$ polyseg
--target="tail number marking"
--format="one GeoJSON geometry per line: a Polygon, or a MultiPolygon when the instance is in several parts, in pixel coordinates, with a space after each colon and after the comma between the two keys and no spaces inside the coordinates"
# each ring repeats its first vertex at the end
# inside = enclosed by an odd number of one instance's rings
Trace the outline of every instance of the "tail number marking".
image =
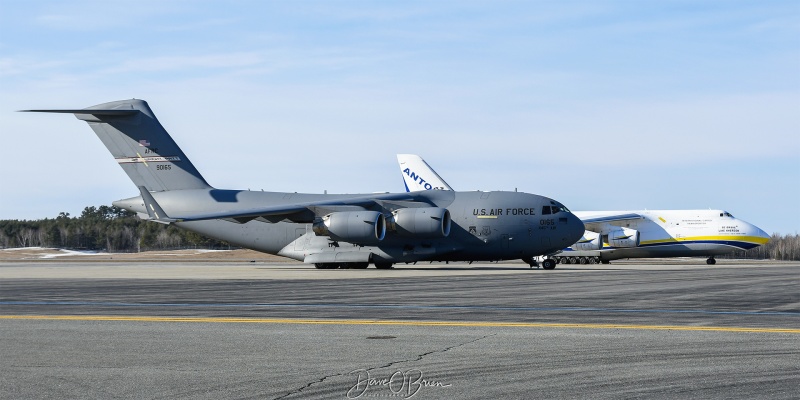
{"type": "Polygon", "coordinates": [[[555,223],[555,219],[541,219],[540,221],[540,225],[539,229],[542,230],[546,230],[548,229],[553,230],[557,228],[555,223]]]}
{"type": "Polygon", "coordinates": [[[132,163],[145,163],[172,162],[180,162],[181,160],[179,156],[156,156],[154,157],[128,157],[116,158],[117,162],[121,164],[132,163]]]}

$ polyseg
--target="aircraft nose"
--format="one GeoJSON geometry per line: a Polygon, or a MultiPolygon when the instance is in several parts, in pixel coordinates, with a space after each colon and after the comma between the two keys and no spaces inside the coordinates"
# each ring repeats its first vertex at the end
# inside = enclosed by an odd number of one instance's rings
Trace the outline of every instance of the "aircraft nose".
{"type": "Polygon", "coordinates": [[[575,215],[570,213],[568,217],[568,238],[567,242],[571,244],[576,242],[581,239],[581,238],[585,232],[585,227],[583,222],[575,215]]]}
{"type": "Polygon", "coordinates": [[[753,226],[757,236],[761,238],[767,239],[768,242],[771,237],[771,236],[761,229],[755,226],[753,226]]]}

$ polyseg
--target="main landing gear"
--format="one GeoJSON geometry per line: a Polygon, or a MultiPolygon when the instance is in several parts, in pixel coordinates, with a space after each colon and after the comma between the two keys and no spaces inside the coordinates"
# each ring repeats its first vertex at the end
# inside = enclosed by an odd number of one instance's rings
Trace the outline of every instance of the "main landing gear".
{"type": "MultiPolygon", "coordinates": [[[[588,257],[584,256],[565,256],[561,257],[556,257],[559,263],[570,264],[597,264],[602,261],[600,257],[592,256],[588,257]]],[[[603,263],[607,263],[607,261],[603,263]]]]}
{"type": "Polygon", "coordinates": [[[714,257],[709,257],[706,261],[708,265],[715,265],[716,263],[716,261],[714,257]]]}

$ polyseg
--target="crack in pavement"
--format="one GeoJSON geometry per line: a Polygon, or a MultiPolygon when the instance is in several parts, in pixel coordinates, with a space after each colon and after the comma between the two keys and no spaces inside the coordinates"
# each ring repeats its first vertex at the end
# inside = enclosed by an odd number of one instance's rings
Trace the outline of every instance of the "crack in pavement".
{"type": "Polygon", "coordinates": [[[356,371],[367,371],[367,372],[390,367],[399,364],[410,362],[415,362],[420,361],[427,356],[438,353],[444,353],[454,349],[468,345],[495,335],[495,334],[486,335],[469,341],[457,344],[438,350],[434,350],[417,355],[415,359],[408,359],[390,362],[384,365],[351,371],[347,373],[340,373],[323,376],[323,377],[315,381],[310,382],[302,387],[275,398],[272,400],[281,400],[293,395],[299,394],[314,385],[319,384],[329,379],[342,376],[349,375],[356,371]]]}

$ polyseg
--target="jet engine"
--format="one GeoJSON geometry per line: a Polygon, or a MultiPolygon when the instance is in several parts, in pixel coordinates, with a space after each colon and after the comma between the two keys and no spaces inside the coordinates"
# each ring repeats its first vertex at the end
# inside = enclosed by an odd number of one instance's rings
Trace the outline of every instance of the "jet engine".
{"type": "Polygon", "coordinates": [[[402,236],[410,236],[424,238],[441,238],[449,236],[451,225],[451,219],[449,211],[447,209],[436,207],[426,207],[422,208],[403,208],[394,211],[388,221],[389,230],[397,233],[402,236]]]}
{"type": "Polygon", "coordinates": [[[611,246],[615,247],[626,248],[638,247],[640,243],[640,236],[638,231],[633,229],[625,228],[624,227],[619,229],[609,232],[608,237],[608,242],[611,246]]]}
{"type": "Polygon", "coordinates": [[[312,228],[317,236],[328,236],[335,240],[353,243],[372,243],[380,241],[384,239],[386,231],[386,221],[382,213],[374,211],[345,211],[331,213],[314,222],[312,228]]]}
{"type": "Polygon", "coordinates": [[[598,250],[602,249],[602,241],[601,237],[598,233],[590,231],[585,231],[583,237],[577,242],[570,247],[574,250],[598,250]]]}

